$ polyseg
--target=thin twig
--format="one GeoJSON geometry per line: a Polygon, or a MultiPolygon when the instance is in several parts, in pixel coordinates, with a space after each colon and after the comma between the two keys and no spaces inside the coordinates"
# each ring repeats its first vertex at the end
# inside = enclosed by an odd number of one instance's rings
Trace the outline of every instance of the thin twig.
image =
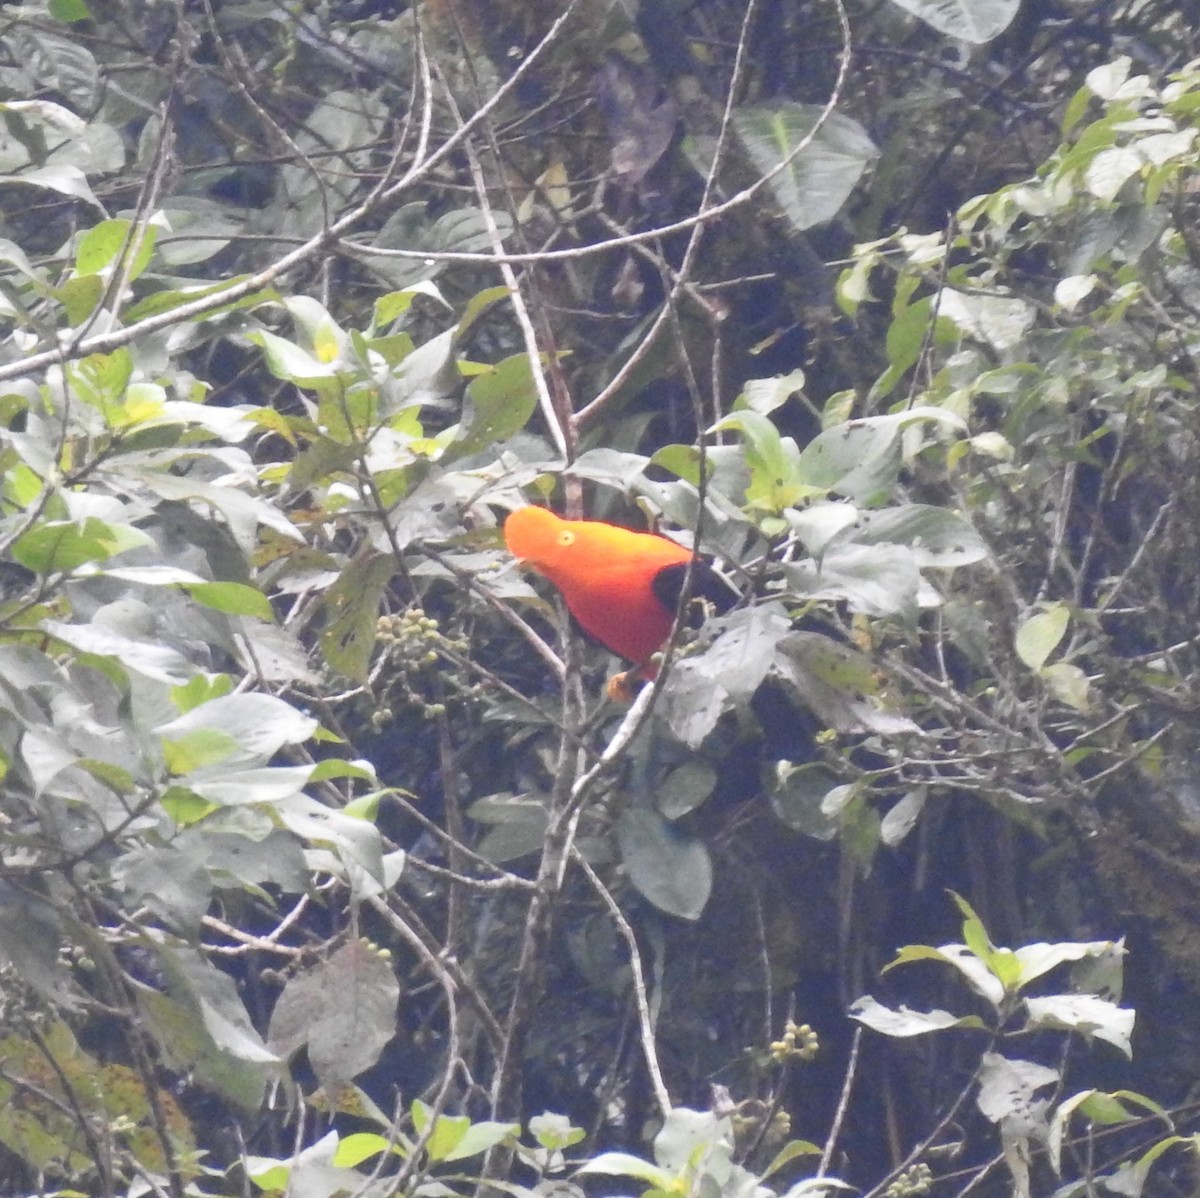
{"type": "Polygon", "coordinates": [[[633,976],[633,991],[639,1023],[644,1058],[661,1114],[665,1116],[672,1108],[670,1094],[663,1078],[658,1058],[655,1036],[655,1021],[651,1012],[641,955],[635,933],[610,891],[576,847],[571,846],[571,855],[598,894],[625,941],[629,951],[630,964],[633,976]]]}
{"type": "Polygon", "coordinates": [[[823,1177],[829,1169],[849,1106],[849,1102],[856,1075],[862,1036],[864,1029],[861,1024],[855,1029],[838,1104],[830,1130],[823,1147],[820,1161],[816,1173],[816,1177],[823,1177]]]}
{"type": "Polygon", "coordinates": [[[267,936],[258,936],[243,931],[211,915],[203,915],[200,923],[240,943],[234,946],[204,945],[206,951],[215,954],[229,956],[243,955],[252,951],[268,951],[291,957],[300,956],[305,950],[301,947],[279,944],[280,940],[286,931],[295,924],[309,905],[309,895],[302,895],[299,900],[267,936]]]}

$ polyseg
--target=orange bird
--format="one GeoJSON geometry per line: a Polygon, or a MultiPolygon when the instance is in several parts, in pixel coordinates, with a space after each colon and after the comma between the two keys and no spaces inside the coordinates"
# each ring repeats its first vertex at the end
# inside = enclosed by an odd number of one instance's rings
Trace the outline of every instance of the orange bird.
{"type": "MultiPolygon", "coordinates": [[[[569,610],[584,631],[612,651],[641,667],[662,647],[671,630],[691,551],[664,537],[635,531],[597,520],[566,521],[543,507],[530,506],[513,511],[503,526],[508,551],[549,579],[562,594],[569,610]]],[[[717,574],[703,562],[697,562],[692,593],[709,599],[720,608],[729,608],[733,595],[717,574]]],[[[643,677],[653,677],[653,669],[636,671],[643,677]]]]}

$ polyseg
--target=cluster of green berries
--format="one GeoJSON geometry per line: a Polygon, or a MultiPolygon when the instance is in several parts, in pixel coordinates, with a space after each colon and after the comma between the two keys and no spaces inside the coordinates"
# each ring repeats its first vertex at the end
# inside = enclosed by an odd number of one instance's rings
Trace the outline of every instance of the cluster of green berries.
{"type": "Polygon", "coordinates": [[[390,948],[385,947],[366,937],[360,937],[359,942],[362,948],[367,952],[383,961],[388,962],[392,961],[392,953],[390,948]]]}
{"type": "MultiPolygon", "coordinates": [[[[473,697],[483,688],[466,686],[456,675],[455,666],[442,660],[445,654],[465,656],[470,648],[465,639],[447,637],[442,631],[438,620],[425,614],[419,607],[410,607],[400,614],[380,616],[376,624],[377,638],[387,649],[396,669],[398,684],[405,703],[421,708],[426,717],[444,716],[447,707],[441,702],[430,702],[427,697],[432,672],[436,666],[440,692],[443,688],[464,697],[473,697]]],[[[383,707],[373,712],[372,721],[377,728],[388,726],[394,717],[390,709],[383,707]]]]}
{"type": "Polygon", "coordinates": [[[753,1150],[769,1158],[775,1154],[789,1138],[791,1133],[791,1115],[782,1109],[771,1112],[766,1105],[756,1100],[747,1100],[738,1104],[729,1115],[737,1149],[740,1154],[745,1154],[753,1150]]]}
{"type": "Polygon", "coordinates": [[[789,1020],[782,1038],[770,1044],[769,1051],[773,1060],[781,1063],[790,1059],[797,1059],[807,1062],[815,1058],[819,1050],[819,1038],[814,1029],[808,1024],[797,1025],[789,1020]]]}
{"type": "Polygon", "coordinates": [[[904,1170],[884,1191],[884,1198],[919,1198],[929,1192],[933,1183],[933,1173],[926,1163],[917,1163],[904,1170]]]}
{"type": "Polygon", "coordinates": [[[399,615],[382,615],[377,622],[377,639],[390,647],[394,657],[407,666],[431,666],[438,661],[437,647],[442,641],[439,622],[416,607],[410,607],[399,615]]]}

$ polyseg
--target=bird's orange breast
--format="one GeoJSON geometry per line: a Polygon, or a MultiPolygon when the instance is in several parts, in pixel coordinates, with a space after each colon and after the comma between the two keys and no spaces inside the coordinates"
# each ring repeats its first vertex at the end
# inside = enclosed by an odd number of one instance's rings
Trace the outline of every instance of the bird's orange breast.
{"type": "Polygon", "coordinates": [[[654,592],[654,578],[662,569],[690,561],[690,551],[664,537],[630,530],[600,521],[565,521],[543,508],[529,507],[512,512],[504,525],[506,544],[514,555],[530,564],[557,586],[573,616],[585,631],[614,652],[638,665],[646,662],[665,643],[674,621],[674,611],[664,605],[654,592]]]}

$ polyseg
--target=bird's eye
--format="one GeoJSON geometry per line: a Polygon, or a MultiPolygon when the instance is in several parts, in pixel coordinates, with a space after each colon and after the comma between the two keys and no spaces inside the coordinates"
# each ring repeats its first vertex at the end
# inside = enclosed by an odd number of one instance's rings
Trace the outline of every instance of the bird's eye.
{"type": "Polygon", "coordinates": [[[557,541],[560,546],[566,547],[572,545],[575,540],[575,532],[564,528],[558,535],[557,541]]]}

